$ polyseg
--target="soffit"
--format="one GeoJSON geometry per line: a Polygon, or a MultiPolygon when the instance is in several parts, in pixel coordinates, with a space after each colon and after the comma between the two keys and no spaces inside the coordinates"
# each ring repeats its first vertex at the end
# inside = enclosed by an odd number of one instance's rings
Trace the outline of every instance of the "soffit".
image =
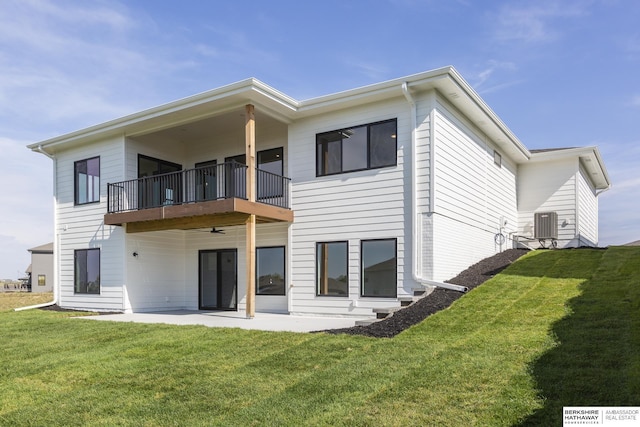
{"type": "Polygon", "coordinates": [[[458,73],[452,66],[438,69],[380,83],[299,102],[255,79],[246,80],[176,101],[108,122],[28,146],[34,151],[40,146],[54,154],[58,148],[87,143],[110,135],[135,137],[165,130],[175,138],[182,128],[201,135],[205,127],[215,125],[224,127],[227,123],[226,119],[242,112],[246,104],[254,104],[256,113],[256,121],[269,119],[287,123],[305,117],[353,107],[397,97],[403,97],[402,86],[405,82],[412,94],[435,89],[465,115],[498,146],[503,153],[518,163],[526,162],[531,154],[518,139],[458,73]]]}
{"type": "Polygon", "coordinates": [[[90,127],[27,146],[36,151],[40,145],[49,153],[54,153],[60,149],[88,143],[111,136],[130,136],[134,137],[172,128],[190,127],[196,132],[202,132],[202,127],[214,122],[225,125],[224,118],[242,113],[246,104],[253,104],[256,108],[256,120],[268,118],[285,123],[289,123],[295,110],[295,101],[290,98],[254,79],[244,81],[196,95],[90,127]]]}
{"type": "Polygon", "coordinates": [[[407,83],[408,89],[412,95],[433,90],[437,91],[454,106],[467,117],[499,147],[502,152],[517,163],[525,162],[530,158],[530,153],[523,144],[458,73],[453,67],[445,67],[439,69],[347,91],[329,95],[300,102],[296,117],[303,117],[362,105],[397,97],[404,97],[402,90],[403,83],[407,83]]]}
{"type": "Polygon", "coordinates": [[[541,163],[567,159],[577,159],[583,167],[597,190],[603,190],[608,189],[611,185],[608,173],[597,147],[593,146],[589,147],[567,148],[538,150],[533,152],[530,161],[533,163],[541,163]]]}

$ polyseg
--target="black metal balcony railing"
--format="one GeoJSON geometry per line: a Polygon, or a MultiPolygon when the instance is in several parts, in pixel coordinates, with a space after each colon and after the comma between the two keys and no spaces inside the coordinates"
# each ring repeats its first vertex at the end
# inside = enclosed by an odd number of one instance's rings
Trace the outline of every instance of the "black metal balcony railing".
{"type": "MultiPolygon", "coordinates": [[[[221,164],[114,183],[108,183],[108,213],[115,213],[133,211],[170,205],[184,204],[232,198],[233,197],[246,199],[246,165],[232,161],[221,164]]],[[[256,201],[289,209],[289,188],[290,178],[274,174],[264,170],[256,169],[256,201]]]]}

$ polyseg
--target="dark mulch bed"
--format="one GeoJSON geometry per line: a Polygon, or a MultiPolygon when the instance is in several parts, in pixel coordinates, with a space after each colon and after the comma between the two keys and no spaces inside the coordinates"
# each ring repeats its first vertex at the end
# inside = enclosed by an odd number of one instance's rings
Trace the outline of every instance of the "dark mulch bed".
{"type": "MultiPolygon", "coordinates": [[[[420,322],[430,315],[446,308],[464,294],[460,292],[441,288],[436,288],[431,294],[409,306],[394,313],[391,317],[367,326],[356,326],[347,328],[319,331],[334,334],[364,335],[369,337],[388,338],[393,337],[409,327],[420,322]]],[[[477,263],[446,282],[465,286],[470,290],[480,285],[504,269],[528,251],[521,249],[511,249],[492,256],[477,263]]]]}

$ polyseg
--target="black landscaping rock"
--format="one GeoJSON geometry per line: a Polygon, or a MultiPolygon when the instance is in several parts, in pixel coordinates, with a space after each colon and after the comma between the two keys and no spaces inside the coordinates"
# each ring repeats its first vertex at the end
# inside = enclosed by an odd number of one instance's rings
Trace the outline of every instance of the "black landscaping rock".
{"type": "MultiPolygon", "coordinates": [[[[319,331],[334,334],[341,334],[362,335],[379,338],[391,338],[411,326],[419,323],[430,315],[446,308],[464,294],[460,292],[441,288],[436,288],[432,293],[409,306],[397,311],[390,317],[366,326],[356,326],[347,328],[319,331]]],[[[459,285],[465,286],[470,290],[480,285],[504,269],[528,251],[521,249],[511,249],[480,261],[446,282],[459,285]]]]}

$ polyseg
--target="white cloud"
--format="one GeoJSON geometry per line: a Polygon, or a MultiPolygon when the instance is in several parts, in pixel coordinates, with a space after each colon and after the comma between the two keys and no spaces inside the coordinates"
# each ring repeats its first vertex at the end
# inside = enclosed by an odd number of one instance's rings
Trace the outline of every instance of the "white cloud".
{"type": "Polygon", "coordinates": [[[518,82],[512,82],[508,83],[502,82],[497,84],[492,82],[492,79],[497,73],[504,72],[512,73],[518,69],[515,63],[508,61],[489,60],[480,70],[470,75],[469,80],[473,87],[481,93],[485,93],[498,90],[503,87],[507,87],[517,83],[518,82]],[[491,83],[491,87],[487,88],[487,83],[491,83]]]}
{"type": "Polygon", "coordinates": [[[198,43],[194,45],[194,50],[201,55],[215,58],[220,57],[220,50],[214,47],[202,43],[198,43]]]}
{"type": "Polygon", "coordinates": [[[619,45],[623,51],[624,51],[631,55],[629,56],[636,57],[639,52],[640,54],[640,36],[636,35],[627,35],[619,41],[619,45]]]}
{"type": "Polygon", "coordinates": [[[0,152],[4,161],[0,170],[0,204],[2,211],[0,218],[0,277],[15,277],[17,271],[23,272],[28,264],[28,249],[53,240],[53,212],[52,161],[43,155],[31,152],[25,147],[29,143],[121,115],[137,109],[129,103],[140,102],[135,96],[121,96],[126,91],[133,95],[145,82],[145,77],[159,67],[156,60],[127,39],[131,32],[140,30],[131,12],[117,3],[87,3],[49,2],[37,0],[4,1],[0,9],[0,152]]]}
{"type": "Polygon", "coordinates": [[[370,62],[363,61],[350,59],[346,61],[347,68],[355,69],[358,74],[366,76],[367,79],[373,82],[378,81],[385,79],[388,73],[388,69],[384,66],[370,62]]]}
{"type": "Polygon", "coordinates": [[[640,221],[640,200],[635,196],[640,186],[640,179],[637,172],[638,162],[640,158],[640,141],[630,140],[626,142],[614,141],[599,141],[595,144],[599,146],[612,183],[611,188],[600,196],[599,207],[600,240],[602,245],[617,244],[623,244],[640,239],[637,226],[640,221]]]}
{"type": "Polygon", "coordinates": [[[212,41],[205,45],[201,43],[194,43],[191,47],[194,51],[204,56],[214,57],[219,60],[221,64],[225,62],[234,64],[249,64],[254,68],[258,68],[258,65],[266,63],[273,64],[278,60],[278,55],[275,54],[272,49],[265,49],[261,48],[262,42],[247,32],[239,30],[235,27],[217,24],[216,26],[210,25],[205,28],[212,35],[211,39],[212,41]]]}
{"type": "Polygon", "coordinates": [[[59,3],[36,0],[3,2],[3,7],[0,11],[0,40],[4,40],[4,44],[12,43],[21,49],[27,48],[36,50],[49,55],[62,55],[66,56],[77,53],[88,54],[93,52],[79,49],[90,44],[100,46],[99,42],[114,36],[124,36],[130,30],[134,28],[134,20],[123,11],[116,11],[117,3],[112,3],[110,8],[102,7],[92,3],[87,8],[80,7],[76,4],[63,6],[59,3]]]}
{"type": "Polygon", "coordinates": [[[147,20],[130,10],[115,2],[104,2],[100,4],[53,2],[31,0],[5,2],[0,10],[0,123],[9,121],[14,129],[28,126],[35,117],[41,124],[56,125],[54,132],[64,132],[128,113],[149,105],[134,95],[147,88],[146,93],[153,94],[150,86],[154,80],[149,77],[170,71],[174,62],[168,57],[160,55],[154,46],[143,44],[145,32],[154,30],[147,20]]]}
{"type": "Polygon", "coordinates": [[[509,3],[502,7],[496,15],[492,16],[492,22],[495,38],[500,41],[520,41],[530,43],[550,42],[558,38],[561,33],[560,26],[553,25],[558,18],[572,18],[586,15],[587,2],[549,1],[538,1],[529,3],[519,4],[509,3]]]}
{"type": "Polygon", "coordinates": [[[2,210],[0,217],[0,245],[3,249],[0,259],[0,278],[16,278],[16,271],[23,272],[28,264],[28,254],[27,249],[49,242],[53,240],[53,199],[52,176],[52,161],[44,156],[31,152],[25,147],[26,142],[0,138],[0,150],[3,154],[5,161],[0,172],[1,179],[4,184],[0,193],[0,206],[2,210]]]}

